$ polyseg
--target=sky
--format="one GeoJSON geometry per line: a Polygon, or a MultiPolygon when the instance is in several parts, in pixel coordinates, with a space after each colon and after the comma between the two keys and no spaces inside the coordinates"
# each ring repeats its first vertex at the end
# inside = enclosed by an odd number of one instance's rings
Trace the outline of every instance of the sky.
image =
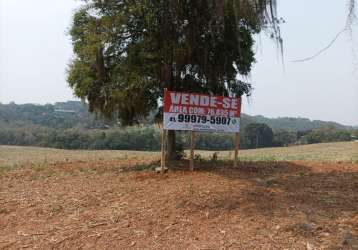
{"type": "MultiPolygon", "coordinates": [[[[254,90],[251,97],[243,101],[243,112],[254,115],[263,115],[269,117],[302,117],[321,120],[334,121],[348,125],[358,125],[358,38],[357,34],[358,24],[353,30],[353,34],[345,33],[325,52],[312,60],[301,63],[292,62],[312,55],[329,44],[338,32],[345,26],[347,10],[346,4],[341,0],[307,0],[287,1],[279,0],[278,5],[278,14],[287,22],[281,26],[284,45],[284,60],[283,62],[275,44],[264,34],[258,35],[256,47],[257,52],[256,61],[249,79],[253,84],[254,90]]],[[[35,103],[42,104],[75,99],[66,81],[66,68],[73,55],[70,40],[67,33],[74,10],[79,6],[80,1],[72,0],[0,0],[0,103],[35,103]]]]}

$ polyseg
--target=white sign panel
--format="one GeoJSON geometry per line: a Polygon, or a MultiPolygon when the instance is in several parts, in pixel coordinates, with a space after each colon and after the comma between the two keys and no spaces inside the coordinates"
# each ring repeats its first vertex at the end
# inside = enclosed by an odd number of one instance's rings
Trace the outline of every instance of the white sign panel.
{"type": "Polygon", "coordinates": [[[240,124],[241,102],[241,98],[233,98],[221,96],[212,96],[201,94],[189,93],[166,91],[164,95],[164,129],[171,130],[186,130],[212,132],[219,132],[236,133],[240,131],[240,124]]]}

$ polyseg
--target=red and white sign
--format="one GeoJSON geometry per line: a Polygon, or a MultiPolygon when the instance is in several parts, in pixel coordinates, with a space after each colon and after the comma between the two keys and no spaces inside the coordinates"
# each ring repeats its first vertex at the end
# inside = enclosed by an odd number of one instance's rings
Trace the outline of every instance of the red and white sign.
{"type": "Polygon", "coordinates": [[[213,96],[201,94],[165,91],[164,96],[164,129],[171,130],[187,130],[213,132],[228,132],[235,133],[240,131],[241,98],[233,98],[221,96],[213,96]]]}

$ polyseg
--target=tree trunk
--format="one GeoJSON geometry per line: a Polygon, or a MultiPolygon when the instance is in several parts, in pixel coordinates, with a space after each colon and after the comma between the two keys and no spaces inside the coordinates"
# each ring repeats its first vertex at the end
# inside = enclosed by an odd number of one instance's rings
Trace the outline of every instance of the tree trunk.
{"type": "Polygon", "coordinates": [[[177,159],[176,148],[175,140],[176,136],[175,135],[175,131],[173,130],[168,130],[167,141],[167,160],[175,160],[177,159]]]}

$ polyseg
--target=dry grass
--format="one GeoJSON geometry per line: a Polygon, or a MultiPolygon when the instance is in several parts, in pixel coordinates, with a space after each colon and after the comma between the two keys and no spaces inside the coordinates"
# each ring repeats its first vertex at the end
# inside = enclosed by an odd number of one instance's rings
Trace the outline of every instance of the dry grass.
{"type": "MultiPolygon", "coordinates": [[[[152,160],[159,159],[161,153],[155,152],[107,150],[99,151],[77,150],[64,150],[44,148],[32,147],[6,146],[0,146],[0,166],[13,167],[27,165],[49,164],[59,162],[84,161],[119,160],[126,160],[145,159],[152,160]]],[[[282,161],[301,160],[332,161],[337,162],[341,161],[348,162],[358,162],[358,142],[339,142],[337,143],[327,143],[279,148],[270,148],[250,150],[241,150],[239,154],[240,160],[261,161],[282,161]]],[[[222,151],[217,153],[219,160],[224,160],[233,159],[233,151],[222,151]]],[[[203,159],[210,159],[215,152],[207,151],[196,151],[196,154],[200,154],[203,159]]]]}
{"type": "Polygon", "coordinates": [[[86,150],[66,150],[46,148],[34,147],[10,146],[0,146],[0,166],[15,166],[47,164],[57,163],[61,162],[84,161],[88,162],[106,160],[121,160],[146,159],[155,159],[159,157],[159,153],[155,152],[114,150],[92,150],[94,151],[86,150]]]}
{"type": "MultiPolygon", "coordinates": [[[[358,162],[358,142],[338,142],[334,143],[326,143],[306,145],[286,147],[268,148],[249,150],[240,150],[239,156],[241,160],[258,161],[266,160],[271,161],[283,161],[304,160],[313,161],[350,162],[358,162]]],[[[232,159],[233,155],[233,152],[227,151],[218,152],[219,158],[223,160],[232,159]]],[[[205,151],[198,151],[197,153],[201,154],[204,158],[208,158],[212,157],[213,152],[205,151]]]]}

